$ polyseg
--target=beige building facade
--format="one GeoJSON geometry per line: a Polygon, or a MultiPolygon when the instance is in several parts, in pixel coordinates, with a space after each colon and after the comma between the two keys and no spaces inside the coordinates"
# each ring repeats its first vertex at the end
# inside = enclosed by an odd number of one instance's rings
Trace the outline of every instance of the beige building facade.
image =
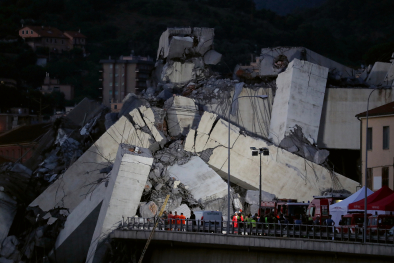
{"type": "Polygon", "coordinates": [[[102,79],[99,79],[103,82],[102,91],[103,104],[111,108],[111,103],[121,103],[125,96],[129,93],[139,94],[142,90],[146,88],[146,81],[149,77],[150,73],[154,66],[154,63],[152,59],[145,57],[132,56],[124,57],[123,56],[118,59],[101,60],[102,68],[102,79]]]}
{"type": "Polygon", "coordinates": [[[31,46],[34,51],[39,47],[45,47],[49,48],[49,51],[52,52],[60,53],[63,51],[68,51],[74,48],[81,48],[85,53],[86,37],[78,31],[67,31],[63,32],[56,28],[48,26],[23,26],[19,31],[19,36],[23,38],[29,46],[31,46]]]}
{"type": "Polygon", "coordinates": [[[389,103],[373,109],[369,110],[368,127],[368,132],[366,132],[366,111],[355,116],[361,121],[361,143],[362,147],[361,151],[362,157],[361,155],[362,164],[361,168],[363,177],[362,181],[365,185],[365,151],[368,150],[368,159],[367,172],[368,174],[367,185],[371,190],[375,191],[379,189],[383,186],[387,186],[394,190],[394,102],[389,103]]]}
{"type": "Polygon", "coordinates": [[[55,91],[60,92],[64,94],[66,100],[70,100],[74,99],[74,86],[67,84],[60,84],[59,80],[57,79],[52,79],[49,77],[49,73],[46,73],[46,78],[45,76],[44,82],[41,88],[41,92],[42,94],[46,94],[51,93],[55,91]]]}

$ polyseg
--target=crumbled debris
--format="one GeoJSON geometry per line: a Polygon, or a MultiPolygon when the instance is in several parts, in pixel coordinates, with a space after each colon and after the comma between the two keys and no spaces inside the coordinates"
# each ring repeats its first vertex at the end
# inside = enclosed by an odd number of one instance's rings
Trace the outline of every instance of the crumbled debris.
{"type": "Polygon", "coordinates": [[[320,165],[326,162],[327,158],[329,155],[329,151],[322,149],[318,149],[316,145],[305,137],[300,126],[296,125],[290,133],[290,134],[285,136],[278,146],[300,156],[308,160],[316,163],[320,165]]]}

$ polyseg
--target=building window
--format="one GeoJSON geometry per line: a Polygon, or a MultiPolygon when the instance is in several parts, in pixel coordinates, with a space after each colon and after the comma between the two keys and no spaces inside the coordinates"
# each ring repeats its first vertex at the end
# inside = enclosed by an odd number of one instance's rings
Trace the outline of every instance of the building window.
{"type": "Polygon", "coordinates": [[[109,67],[112,68],[113,68],[113,65],[111,63],[109,67]]]}
{"type": "Polygon", "coordinates": [[[372,150],[372,128],[368,128],[367,133],[367,150],[372,150]]]}
{"type": "Polygon", "coordinates": [[[109,73],[109,77],[112,78],[113,74],[112,76],[112,73],[109,73]]]}
{"type": "Polygon", "coordinates": [[[383,129],[383,149],[389,149],[389,135],[390,131],[389,126],[384,126],[383,129]]]}
{"type": "Polygon", "coordinates": [[[54,39],[54,43],[57,43],[57,41],[58,40],[54,39]]]}
{"type": "Polygon", "coordinates": [[[389,167],[382,167],[382,186],[388,186],[389,184],[389,167]]]}
{"type": "Polygon", "coordinates": [[[112,82],[108,84],[110,85],[108,86],[112,86],[112,82]]]}
{"type": "Polygon", "coordinates": [[[118,67],[120,66],[116,65],[116,69],[118,69],[118,67]]]}
{"type": "Polygon", "coordinates": [[[31,29],[31,34],[33,34],[33,31],[31,29]]]}
{"type": "Polygon", "coordinates": [[[118,95],[118,91],[116,89],[115,93],[116,97],[118,95]]]}
{"type": "Polygon", "coordinates": [[[49,42],[49,39],[47,37],[46,42],[49,42]]]}
{"type": "Polygon", "coordinates": [[[367,171],[367,186],[369,189],[373,189],[373,175],[372,168],[368,168],[367,171]]]}
{"type": "Polygon", "coordinates": [[[109,95],[112,95],[112,90],[109,90],[109,95]]]}

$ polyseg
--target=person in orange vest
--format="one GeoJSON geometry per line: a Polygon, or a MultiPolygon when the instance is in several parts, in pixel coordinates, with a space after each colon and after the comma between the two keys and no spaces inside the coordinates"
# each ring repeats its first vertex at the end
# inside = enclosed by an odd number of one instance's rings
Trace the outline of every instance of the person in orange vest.
{"type": "Polygon", "coordinates": [[[176,230],[180,230],[179,229],[181,222],[179,219],[180,217],[177,213],[177,211],[175,211],[174,219],[177,219],[173,221],[176,221],[176,230]]]}
{"type": "Polygon", "coordinates": [[[179,217],[181,220],[182,225],[185,225],[185,220],[186,218],[183,214],[182,212],[181,215],[179,217]]]}
{"type": "Polygon", "coordinates": [[[234,231],[233,229],[234,233],[237,233],[236,228],[237,230],[238,225],[237,220],[238,222],[238,216],[236,212],[235,213],[232,219],[233,223],[234,231]]]}
{"type": "MultiPolygon", "coordinates": [[[[169,211],[169,213],[167,217],[168,219],[168,224],[172,224],[172,227],[173,227],[174,222],[173,217],[174,219],[174,214],[173,216],[172,211],[169,211]]],[[[172,228],[168,228],[170,229],[167,230],[172,230],[172,228]]]]}

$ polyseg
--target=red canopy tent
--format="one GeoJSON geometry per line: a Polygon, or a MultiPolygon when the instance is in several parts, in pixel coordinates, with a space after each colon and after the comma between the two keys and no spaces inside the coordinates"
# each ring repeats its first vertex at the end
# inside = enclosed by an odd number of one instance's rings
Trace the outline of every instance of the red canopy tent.
{"type": "MultiPolygon", "coordinates": [[[[367,209],[368,209],[370,204],[377,202],[393,194],[394,194],[394,190],[393,192],[389,187],[385,186],[382,187],[382,188],[367,197],[367,209]]],[[[349,210],[364,210],[364,199],[359,200],[359,201],[349,204],[348,209],[349,210]]],[[[375,210],[377,209],[372,209],[375,210]]]]}
{"type": "Polygon", "coordinates": [[[390,211],[394,211],[394,193],[380,200],[367,205],[367,209],[370,210],[390,211]]]}

